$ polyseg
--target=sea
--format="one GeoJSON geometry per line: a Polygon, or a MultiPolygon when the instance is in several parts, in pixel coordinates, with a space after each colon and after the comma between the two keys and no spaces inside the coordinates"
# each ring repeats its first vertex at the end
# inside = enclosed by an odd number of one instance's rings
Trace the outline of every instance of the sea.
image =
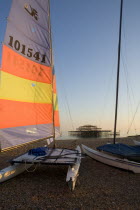
{"type": "Polygon", "coordinates": [[[74,140],[81,139],[81,137],[75,136],[63,135],[55,139],[58,140],[74,140]]]}
{"type": "MultiPolygon", "coordinates": [[[[58,140],[73,140],[84,139],[82,140],[87,139],[101,139],[101,137],[98,137],[100,138],[96,137],[97,138],[93,137],[85,137],[77,136],[69,135],[66,133],[63,134],[59,137],[55,139],[58,140]]],[[[102,137],[103,138],[114,138],[111,136],[109,137],[102,137]]],[[[116,137],[117,138],[120,136],[116,137]]]]}

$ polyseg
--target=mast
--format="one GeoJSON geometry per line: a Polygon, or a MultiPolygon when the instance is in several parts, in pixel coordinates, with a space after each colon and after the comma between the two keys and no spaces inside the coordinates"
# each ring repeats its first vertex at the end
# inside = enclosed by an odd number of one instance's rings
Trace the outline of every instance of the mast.
{"type": "Polygon", "coordinates": [[[121,45],[121,41],[122,25],[122,18],[123,4],[123,0],[121,0],[120,9],[120,16],[119,31],[119,36],[118,51],[118,57],[117,70],[117,74],[116,89],[116,100],[115,111],[115,115],[114,130],[114,139],[113,143],[115,144],[116,138],[116,132],[117,120],[118,104],[118,98],[119,86],[119,82],[120,66],[120,61],[121,45]]]}
{"type": "Polygon", "coordinates": [[[50,10],[50,0],[48,0],[49,12],[49,26],[50,40],[50,57],[52,72],[52,113],[53,127],[53,133],[54,145],[54,149],[56,147],[55,136],[55,126],[54,119],[55,121],[54,110],[54,99],[53,84],[53,80],[54,66],[53,56],[52,45],[52,40],[51,25],[50,10]]]}

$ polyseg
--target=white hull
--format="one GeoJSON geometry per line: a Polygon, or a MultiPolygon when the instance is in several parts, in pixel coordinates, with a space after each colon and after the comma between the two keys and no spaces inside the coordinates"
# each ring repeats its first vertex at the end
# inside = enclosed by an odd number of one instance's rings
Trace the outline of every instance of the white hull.
{"type": "Polygon", "coordinates": [[[76,149],[80,155],[79,154],[79,158],[78,156],[77,159],[76,163],[72,166],[70,166],[69,165],[66,179],[66,183],[67,181],[70,188],[72,191],[74,190],[78,175],[79,175],[79,171],[81,160],[81,150],[79,146],[78,145],[76,149]]]}
{"type": "Polygon", "coordinates": [[[135,140],[133,140],[134,144],[138,146],[140,146],[140,142],[135,140]]]}
{"type": "Polygon", "coordinates": [[[132,161],[130,161],[126,159],[122,159],[111,155],[105,154],[105,153],[94,150],[84,145],[82,145],[82,148],[85,154],[86,154],[92,158],[105,164],[115,167],[127,170],[133,171],[135,173],[140,173],[140,163],[132,161]]]}
{"type": "Polygon", "coordinates": [[[0,171],[0,183],[1,183],[15,177],[16,176],[22,173],[26,170],[30,168],[31,166],[31,164],[25,166],[25,164],[21,164],[17,163],[13,165],[12,165],[1,170],[0,171]]]}

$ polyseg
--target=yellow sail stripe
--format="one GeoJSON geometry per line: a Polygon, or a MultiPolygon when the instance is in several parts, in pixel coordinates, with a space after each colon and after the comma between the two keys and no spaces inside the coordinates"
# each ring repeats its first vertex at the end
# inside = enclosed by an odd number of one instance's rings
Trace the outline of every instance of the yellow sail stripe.
{"type": "Polygon", "coordinates": [[[54,103],[54,110],[57,111],[58,111],[58,103],[57,94],[53,93],[54,99],[53,97],[54,103]]]}
{"type": "MultiPolygon", "coordinates": [[[[51,104],[52,102],[52,85],[50,84],[43,83],[29,80],[18,77],[5,72],[1,71],[1,75],[0,92],[0,99],[4,99],[9,100],[24,102],[37,103],[46,103],[51,104]]],[[[55,95],[54,93],[54,99],[56,96],[55,95]]]]}

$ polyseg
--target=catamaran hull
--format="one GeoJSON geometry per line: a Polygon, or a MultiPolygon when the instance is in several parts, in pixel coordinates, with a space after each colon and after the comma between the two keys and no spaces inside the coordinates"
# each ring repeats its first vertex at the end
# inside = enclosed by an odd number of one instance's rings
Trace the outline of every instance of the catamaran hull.
{"type": "Polygon", "coordinates": [[[128,159],[123,159],[109,155],[102,152],[97,151],[90,148],[84,145],[82,145],[82,148],[85,154],[86,154],[92,158],[105,164],[115,167],[127,170],[132,171],[135,173],[140,173],[140,163],[132,161],[126,160],[128,159]]]}
{"type": "Polygon", "coordinates": [[[0,183],[1,183],[15,177],[16,176],[22,173],[26,170],[27,170],[33,165],[29,164],[31,165],[26,165],[25,167],[25,164],[22,164],[16,163],[12,165],[1,170],[0,173],[0,183]]]}
{"type": "Polygon", "coordinates": [[[66,182],[67,182],[70,189],[72,192],[75,188],[75,184],[76,185],[77,178],[79,175],[79,171],[81,160],[81,149],[78,145],[76,148],[76,149],[79,154],[80,154],[79,157],[78,156],[76,162],[73,166],[69,166],[68,169],[66,180],[66,182]]]}

